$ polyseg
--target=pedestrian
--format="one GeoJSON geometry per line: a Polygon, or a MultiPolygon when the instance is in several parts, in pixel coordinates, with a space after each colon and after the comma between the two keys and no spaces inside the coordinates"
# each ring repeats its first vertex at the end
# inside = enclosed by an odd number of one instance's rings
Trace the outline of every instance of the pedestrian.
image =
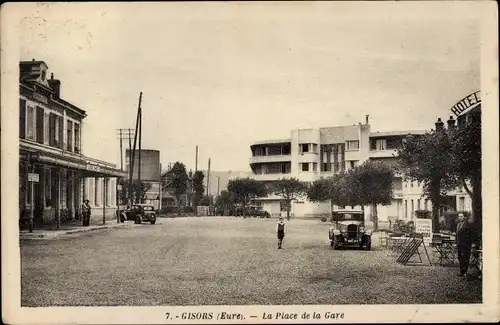
{"type": "Polygon", "coordinates": [[[90,223],[91,211],[90,201],[87,199],[83,202],[82,206],[83,224],[83,226],[89,226],[90,223]]]}
{"type": "Polygon", "coordinates": [[[460,267],[459,276],[465,276],[468,270],[472,241],[472,233],[470,224],[467,219],[463,213],[459,213],[458,217],[459,221],[457,225],[456,236],[457,251],[460,267]]]}
{"type": "Polygon", "coordinates": [[[279,221],[277,225],[277,231],[278,245],[278,249],[282,249],[282,242],[285,235],[285,225],[284,220],[283,218],[279,218],[279,221]]]}

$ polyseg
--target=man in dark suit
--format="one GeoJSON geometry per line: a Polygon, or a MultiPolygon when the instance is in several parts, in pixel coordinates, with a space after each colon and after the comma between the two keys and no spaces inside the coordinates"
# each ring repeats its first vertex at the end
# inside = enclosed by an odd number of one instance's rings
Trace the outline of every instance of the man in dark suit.
{"type": "Polygon", "coordinates": [[[459,221],[457,225],[456,236],[457,251],[459,260],[460,268],[459,276],[465,276],[467,272],[470,256],[472,241],[472,232],[470,224],[464,214],[460,213],[458,217],[459,221]]]}

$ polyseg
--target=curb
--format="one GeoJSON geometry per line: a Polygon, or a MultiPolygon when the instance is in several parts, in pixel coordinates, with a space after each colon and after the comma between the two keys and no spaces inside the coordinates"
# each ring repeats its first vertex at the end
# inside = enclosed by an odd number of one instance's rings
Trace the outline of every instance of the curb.
{"type": "Polygon", "coordinates": [[[122,228],[130,225],[125,223],[126,224],[107,225],[97,226],[90,228],[73,229],[61,231],[54,231],[54,233],[50,233],[48,230],[46,233],[23,233],[25,234],[20,233],[19,236],[20,240],[27,239],[54,239],[58,237],[70,234],[85,233],[115,228],[122,228]]]}

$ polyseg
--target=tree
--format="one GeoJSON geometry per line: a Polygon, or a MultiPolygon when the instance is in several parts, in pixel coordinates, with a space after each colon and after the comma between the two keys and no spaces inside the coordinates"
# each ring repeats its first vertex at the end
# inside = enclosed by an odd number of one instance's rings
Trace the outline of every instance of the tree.
{"type": "Polygon", "coordinates": [[[193,189],[194,193],[193,200],[193,204],[194,206],[198,206],[201,199],[202,199],[205,188],[203,181],[204,181],[204,175],[203,171],[196,171],[193,176],[193,189]]]}
{"type": "Polygon", "coordinates": [[[482,179],[481,175],[482,171],[481,165],[482,161],[481,156],[481,124],[480,113],[468,123],[448,130],[452,148],[452,159],[453,171],[459,183],[471,197],[472,203],[472,219],[475,230],[480,234],[482,229],[482,190],[481,185],[482,179]]]}
{"type": "Polygon", "coordinates": [[[310,201],[315,202],[330,202],[330,209],[333,217],[333,206],[336,205],[341,206],[350,205],[352,199],[347,187],[346,182],[346,176],[344,173],[340,173],[328,178],[322,178],[318,180],[314,181],[307,191],[307,196],[310,201]]]}
{"type": "Polygon", "coordinates": [[[391,204],[393,193],[393,185],[394,173],[392,168],[383,163],[368,161],[350,170],[346,175],[347,179],[348,193],[351,193],[350,198],[351,204],[359,205],[363,206],[368,205],[372,205],[372,216],[375,231],[378,230],[378,215],[377,206],[378,204],[387,205],[391,204]]]}
{"type": "Polygon", "coordinates": [[[300,196],[306,193],[307,189],[306,184],[295,178],[286,179],[284,178],[273,183],[271,187],[271,191],[273,191],[275,195],[282,197],[285,202],[287,209],[287,219],[290,220],[290,214],[291,202],[296,199],[300,196]]]}
{"type": "Polygon", "coordinates": [[[236,202],[241,204],[243,209],[243,216],[246,216],[246,207],[249,203],[251,199],[262,197],[266,196],[268,191],[264,183],[248,178],[235,178],[237,179],[230,180],[228,184],[228,190],[234,197],[236,202]]]}
{"type": "Polygon", "coordinates": [[[216,198],[215,202],[215,206],[216,206],[218,210],[222,210],[222,214],[224,215],[228,215],[229,214],[229,210],[232,210],[232,207],[235,201],[235,198],[229,191],[223,190],[219,193],[221,194],[216,198]]]}
{"type": "Polygon", "coordinates": [[[402,171],[407,179],[415,180],[423,184],[423,193],[432,201],[432,206],[433,232],[439,232],[439,209],[443,201],[443,196],[458,185],[457,179],[454,174],[452,143],[448,135],[445,130],[440,129],[421,136],[408,136],[403,142],[401,147],[398,151],[399,160],[402,171]]]}
{"type": "Polygon", "coordinates": [[[133,186],[129,187],[129,179],[121,178],[118,182],[122,187],[119,197],[122,202],[128,202],[129,198],[131,203],[143,203],[145,198],[146,193],[151,189],[152,185],[151,183],[141,182],[137,180],[132,180],[132,185],[133,186]],[[129,195],[129,191],[131,188],[131,195],[129,195]]]}
{"type": "Polygon", "coordinates": [[[209,196],[205,195],[204,195],[198,203],[199,206],[210,206],[210,204],[212,201],[212,196],[208,195],[209,196]]]}
{"type": "Polygon", "coordinates": [[[180,199],[182,195],[186,194],[188,186],[189,179],[187,174],[186,169],[184,164],[180,162],[176,162],[170,171],[170,173],[172,176],[172,186],[174,189],[174,195],[176,199],[178,207],[178,213],[180,216],[181,210],[181,201],[180,199]]]}

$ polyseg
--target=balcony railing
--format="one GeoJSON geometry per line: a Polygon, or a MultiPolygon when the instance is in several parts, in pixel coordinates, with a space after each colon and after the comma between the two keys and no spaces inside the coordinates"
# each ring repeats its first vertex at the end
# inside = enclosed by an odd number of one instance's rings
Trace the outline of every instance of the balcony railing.
{"type": "Polygon", "coordinates": [[[258,181],[273,181],[278,180],[284,178],[292,178],[291,173],[275,173],[271,174],[254,174],[250,177],[258,181]]]}
{"type": "Polygon", "coordinates": [[[250,164],[259,163],[278,162],[291,162],[292,158],[291,159],[291,155],[271,155],[267,156],[254,156],[249,159],[250,164]]]}

